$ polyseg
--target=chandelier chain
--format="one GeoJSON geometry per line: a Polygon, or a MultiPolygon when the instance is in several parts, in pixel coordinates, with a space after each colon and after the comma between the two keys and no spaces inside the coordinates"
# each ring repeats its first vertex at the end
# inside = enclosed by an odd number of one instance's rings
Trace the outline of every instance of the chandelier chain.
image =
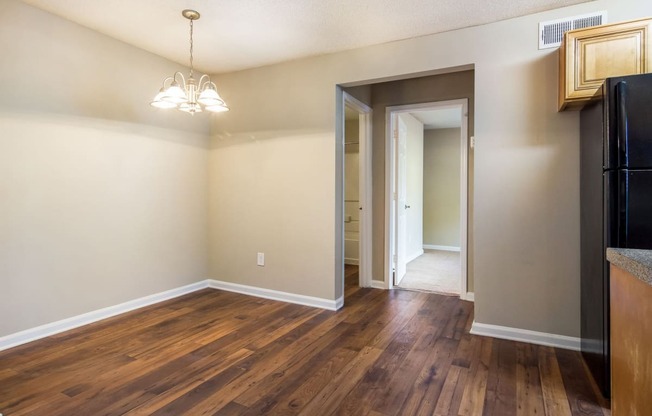
{"type": "Polygon", "coordinates": [[[190,78],[194,77],[193,76],[193,52],[194,48],[193,37],[193,26],[194,20],[190,18],[190,78]]]}

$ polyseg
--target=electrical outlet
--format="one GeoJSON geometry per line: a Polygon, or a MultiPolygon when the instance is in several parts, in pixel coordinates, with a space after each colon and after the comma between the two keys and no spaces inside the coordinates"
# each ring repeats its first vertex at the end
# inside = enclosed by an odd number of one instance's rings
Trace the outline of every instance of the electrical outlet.
{"type": "Polygon", "coordinates": [[[257,252],[257,265],[260,266],[264,266],[265,264],[265,257],[264,253],[259,252],[258,254],[257,252]]]}

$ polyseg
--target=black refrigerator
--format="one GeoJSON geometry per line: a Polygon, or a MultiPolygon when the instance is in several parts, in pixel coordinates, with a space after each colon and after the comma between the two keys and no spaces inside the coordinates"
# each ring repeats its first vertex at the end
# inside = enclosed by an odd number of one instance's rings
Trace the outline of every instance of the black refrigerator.
{"type": "Polygon", "coordinates": [[[652,73],[621,77],[609,78],[603,83],[601,98],[582,109],[580,116],[580,135],[581,263],[581,346],[582,354],[595,380],[605,396],[610,397],[610,293],[609,265],[606,259],[606,247],[652,249],[652,73]]]}

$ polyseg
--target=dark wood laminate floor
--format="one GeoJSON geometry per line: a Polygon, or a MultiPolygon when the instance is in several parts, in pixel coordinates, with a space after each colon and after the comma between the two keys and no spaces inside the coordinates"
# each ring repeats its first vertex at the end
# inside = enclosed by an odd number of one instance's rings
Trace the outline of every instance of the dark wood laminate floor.
{"type": "Polygon", "coordinates": [[[387,291],[357,288],[357,268],[347,267],[346,306],[337,313],[208,289],[9,350],[0,353],[0,412],[6,416],[29,415],[326,415],[608,415],[610,410],[598,398],[577,352],[469,335],[468,331],[472,318],[472,304],[455,298],[409,291],[387,291]]]}

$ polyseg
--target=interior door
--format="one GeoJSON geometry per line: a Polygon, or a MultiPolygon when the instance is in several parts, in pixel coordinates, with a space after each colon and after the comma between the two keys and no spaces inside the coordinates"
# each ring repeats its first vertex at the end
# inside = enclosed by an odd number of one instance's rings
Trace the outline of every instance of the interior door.
{"type": "Polygon", "coordinates": [[[399,285],[406,272],[407,225],[407,219],[406,210],[409,208],[407,204],[407,168],[406,164],[407,148],[407,128],[405,123],[402,118],[398,115],[395,125],[396,167],[395,179],[396,201],[395,211],[396,215],[396,229],[395,234],[396,238],[395,247],[396,253],[395,264],[395,280],[394,284],[399,285]]]}

